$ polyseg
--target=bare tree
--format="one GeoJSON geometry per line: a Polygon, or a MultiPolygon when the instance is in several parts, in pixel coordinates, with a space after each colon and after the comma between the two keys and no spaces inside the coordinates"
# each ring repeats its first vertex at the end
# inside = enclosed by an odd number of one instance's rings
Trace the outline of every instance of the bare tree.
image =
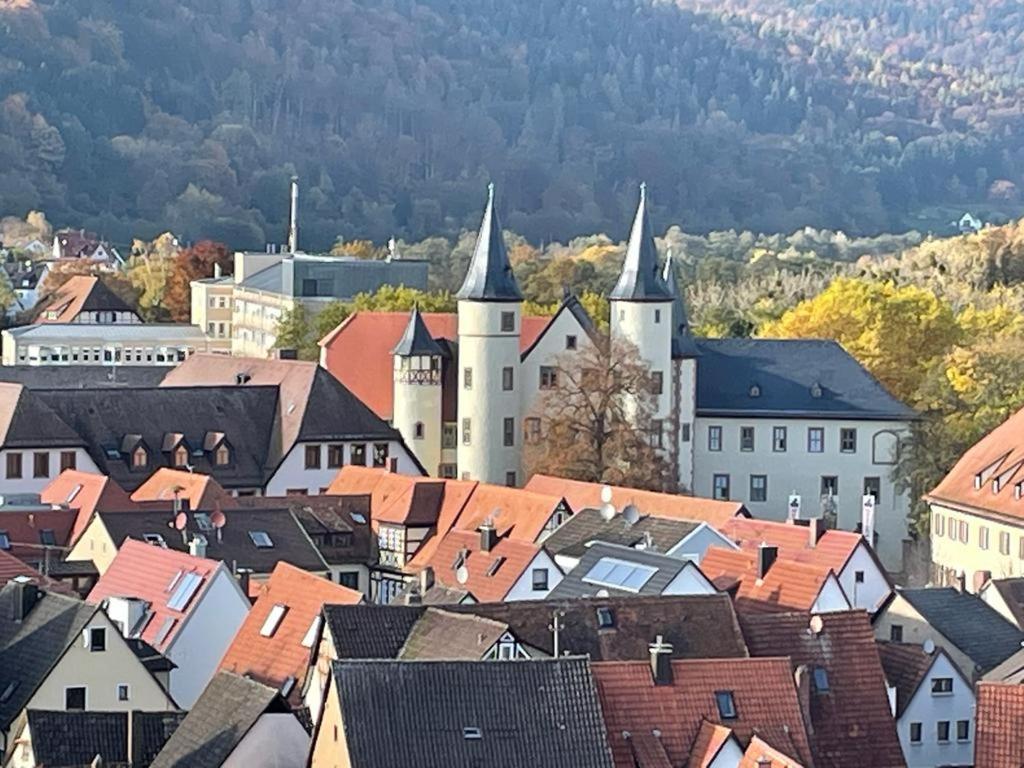
{"type": "Polygon", "coordinates": [[[654,419],[656,400],[651,372],[631,342],[601,336],[592,344],[581,345],[579,350],[563,353],[544,374],[543,390],[524,424],[525,436],[524,461],[528,476],[537,472],[592,482],[599,482],[655,490],[676,490],[676,472],[664,447],[671,438],[668,426],[654,419]]]}

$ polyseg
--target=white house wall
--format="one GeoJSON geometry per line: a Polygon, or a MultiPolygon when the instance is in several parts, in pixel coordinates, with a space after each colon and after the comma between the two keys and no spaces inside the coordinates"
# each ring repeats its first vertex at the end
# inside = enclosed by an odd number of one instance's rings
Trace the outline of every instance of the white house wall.
{"type": "Polygon", "coordinates": [[[63,451],[75,451],[76,468],[81,471],[91,473],[101,473],[85,449],[67,446],[63,448],[27,448],[15,450],[8,449],[0,451],[0,494],[6,495],[15,494],[40,494],[60,473],[60,456],[63,451]],[[22,478],[8,478],[6,474],[7,466],[7,456],[13,453],[20,453],[22,457],[22,478]],[[46,452],[49,456],[49,471],[47,477],[34,478],[34,455],[38,452],[46,452]]]}
{"type": "Polygon", "coordinates": [[[824,613],[849,610],[851,606],[838,580],[834,575],[830,575],[824,583],[812,608],[812,613],[824,613]]]}
{"type": "Polygon", "coordinates": [[[674,557],[692,560],[699,565],[710,546],[723,547],[731,549],[738,549],[733,542],[707,523],[701,523],[697,528],[668,550],[667,554],[674,557]]]}
{"type": "Polygon", "coordinates": [[[854,608],[862,608],[872,614],[877,611],[889,596],[891,591],[887,578],[869,552],[866,543],[862,542],[856,549],[843,569],[838,575],[842,587],[854,608]],[[863,573],[863,581],[858,584],[857,573],[863,573]]]}
{"type": "Polygon", "coordinates": [[[662,595],[707,595],[716,594],[718,590],[714,586],[699,570],[696,566],[691,564],[684,567],[662,591],[662,595]]]}
{"type": "Polygon", "coordinates": [[[708,765],[707,768],[738,768],[744,756],[744,752],[736,740],[736,739],[730,736],[722,745],[716,755],[708,765]]]}
{"type": "Polygon", "coordinates": [[[341,469],[337,467],[331,468],[327,467],[328,445],[344,444],[345,464],[351,464],[351,447],[355,444],[362,444],[366,446],[366,464],[372,467],[373,444],[388,442],[389,458],[398,458],[397,473],[418,476],[422,474],[411,456],[400,442],[394,440],[340,441],[313,442],[297,442],[288,453],[266,486],[265,496],[285,496],[290,489],[301,490],[311,495],[317,495],[328,486],[341,469]],[[318,445],[320,450],[320,469],[305,469],[305,449],[307,445],[318,445]]]}
{"type": "Polygon", "coordinates": [[[975,698],[972,688],[967,684],[946,655],[937,652],[933,666],[925,677],[897,723],[897,730],[902,749],[909,768],[934,768],[938,766],[965,766],[973,764],[975,698]],[[951,677],[953,681],[953,690],[951,694],[931,694],[931,679],[936,677],[951,677]],[[937,725],[939,721],[950,721],[950,738],[948,743],[938,743],[937,738],[937,725]],[[969,740],[961,742],[957,740],[957,720],[970,720],[969,740]],[[912,722],[921,722],[922,739],[920,744],[910,744],[910,726],[912,722]]]}
{"type": "Polygon", "coordinates": [[[544,599],[564,578],[563,574],[549,554],[542,549],[535,557],[514,584],[504,598],[505,602],[525,600],[535,600],[544,599]],[[533,570],[538,568],[546,569],[548,573],[548,590],[534,590],[532,578],[533,570]]]}

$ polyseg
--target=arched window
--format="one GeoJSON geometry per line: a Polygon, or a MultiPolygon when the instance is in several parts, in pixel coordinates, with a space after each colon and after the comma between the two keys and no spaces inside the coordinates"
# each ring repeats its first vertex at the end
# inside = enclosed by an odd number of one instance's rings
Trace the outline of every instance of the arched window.
{"type": "Polygon", "coordinates": [[[414,439],[424,439],[425,429],[423,422],[417,422],[414,426],[414,439]]]}
{"type": "Polygon", "coordinates": [[[135,448],[132,453],[132,468],[146,468],[148,461],[148,457],[145,448],[140,445],[135,448]]]}
{"type": "Polygon", "coordinates": [[[217,448],[215,452],[215,465],[220,466],[227,466],[230,462],[230,451],[228,447],[225,443],[221,443],[217,448]]]}
{"type": "Polygon", "coordinates": [[[185,467],[188,460],[188,452],[185,446],[180,444],[174,449],[173,456],[173,462],[175,467],[185,467]]]}

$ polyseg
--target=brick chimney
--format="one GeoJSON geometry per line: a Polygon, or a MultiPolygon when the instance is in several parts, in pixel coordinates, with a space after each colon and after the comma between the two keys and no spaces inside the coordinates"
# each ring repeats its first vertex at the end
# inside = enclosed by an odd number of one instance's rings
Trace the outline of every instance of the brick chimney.
{"type": "Polygon", "coordinates": [[[811,549],[815,547],[823,534],[825,530],[825,525],[822,518],[811,518],[808,522],[808,545],[811,549]]]}
{"type": "Polygon", "coordinates": [[[649,646],[651,671],[655,685],[671,685],[673,681],[673,674],[671,664],[673,653],[673,648],[671,644],[665,642],[662,635],[658,635],[654,643],[649,646]]]}
{"type": "Polygon", "coordinates": [[[757,559],[757,579],[764,579],[777,558],[778,554],[778,547],[763,542],[758,546],[757,559]]]}

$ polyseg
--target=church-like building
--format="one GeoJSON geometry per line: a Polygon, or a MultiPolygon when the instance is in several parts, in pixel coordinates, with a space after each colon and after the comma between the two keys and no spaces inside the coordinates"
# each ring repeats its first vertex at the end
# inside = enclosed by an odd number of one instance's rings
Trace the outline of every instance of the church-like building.
{"type": "MultiPolygon", "coordinates": [[[[914,412],[891,395],[836,342],[824,340],[705,339],[692,336],[671,257],[660,260],[649,219],[646,189],[642,185],[621,274],[609,297],[611,337],[629,339],[650,367],[657,397],[655,420],[661,445],[677,468],[679,485],[700,496],[741,500],[756,517],[785,519],[796,496],[803,518],[834,513],[839,528],[851,530],[861,523],[865,495],[875,497],[876,549],[888,568],[900,569],[909,498],[895,487],[892,473],[914,412]]],[[[491,186],[475,246],[454,314],[356,312],[321,341],[321,363],[400,432],[429,473],[510,485],[524,484],[521,453],[524,440],[541,432],[531,412],[540,393],[555,384],[559,361],[592,343],[595,331],[590,317],[574,297],[567,297],[553,317],[522,316],[523,298],[505,249],[491,186]]]]}

